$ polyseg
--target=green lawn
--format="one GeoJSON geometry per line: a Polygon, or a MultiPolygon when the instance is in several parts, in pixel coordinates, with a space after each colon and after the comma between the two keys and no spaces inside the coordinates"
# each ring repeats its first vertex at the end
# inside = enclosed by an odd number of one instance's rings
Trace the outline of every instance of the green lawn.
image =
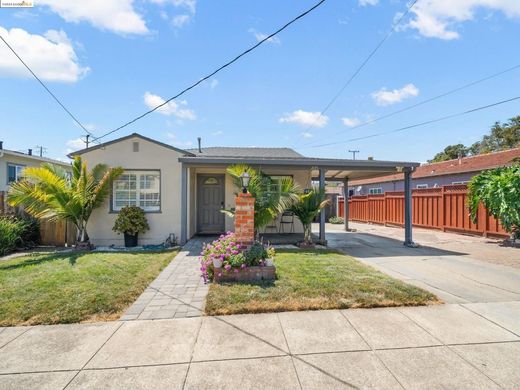
{"type": "Polygon", "coordinates": [[[431,304],[440,302],[433,294],[390,277],[348,256],[331,251],[319,250],[307,250],[303,251],[279,250],[276,255],[275,264],[277,268],[277,280],[273,282],[230,284],[211,284],[205,308],[207,315],[217,315],[302,310],[335,309],[366,307],[378,307],[431,304]]]}
{"type": "Polygon", "coordinates": [[[173,258],[176,252],[172,251],[150,253],[136,252],[113,253],[83,252],[37,254],[0,262],[0,326],[67,323],[116,319],[142,292],[148,285],[173,258]]]}

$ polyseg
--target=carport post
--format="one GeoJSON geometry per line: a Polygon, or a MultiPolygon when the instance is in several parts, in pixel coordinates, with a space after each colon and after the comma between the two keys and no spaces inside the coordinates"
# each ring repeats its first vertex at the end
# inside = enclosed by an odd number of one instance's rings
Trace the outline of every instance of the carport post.
{"type": "Polygon", "coordinates": [[[412,168],[405,168],[404,173],[404,208],[405,238],[404,245],[408,247],[416,247],[412,239],[412,193],[411,184],[412,168]]]}
{"type": "Polygon", "coordinates": [[[187,188],[188,190],[187,181],[187,168],[185,164],[182,164],[181,171],[181,227],[180,240],[180,244],[183,245],[187,242],[187,188]]]}
{"type": "MultiPolygon", "coordinates": [[[[320,213],[319,232],[319,238],[320,242],[322,245],[326,245],[325,232],[325,209],[321,209],[320,213]]],[[[325,169],[321,168],[319,171],[319,187],[320,191],[324,191],[325,189],[325,169]]]]}
{"type": "Polygon", "coordinates": [[[344,229],[345,231],[349,231],[349,190],[348,188],[349,178],[345,176],[344,181],[343,195],[344,201],[344,211],[343,215],[344,221],[344,229]]]}

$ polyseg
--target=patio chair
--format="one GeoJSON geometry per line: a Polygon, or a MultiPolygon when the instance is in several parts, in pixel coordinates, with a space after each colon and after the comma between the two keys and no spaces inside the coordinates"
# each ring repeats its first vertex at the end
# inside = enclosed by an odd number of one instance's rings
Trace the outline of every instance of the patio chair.
{"type": "Polygon", "coordinates": [[[281,215],[279,231],[281,233],[294,233],[294,213],[287,211],[281,215]],[[286,232],[286,227],[289,231],[286,232]]]}
{"type": "Polygon", "coordinates": [[[279,233],[279,228],[277,224],[277,220],[275,217],[274,219],[270,221],[268,225],[266,225],[264,229],[264,233],[274,232],[275,233],[279,233]]]}

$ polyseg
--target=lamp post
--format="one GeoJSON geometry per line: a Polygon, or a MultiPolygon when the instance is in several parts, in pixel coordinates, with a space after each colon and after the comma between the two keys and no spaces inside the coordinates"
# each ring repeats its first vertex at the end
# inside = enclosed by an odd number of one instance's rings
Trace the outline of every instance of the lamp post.
{"type": "Polygon", "coordinates": [[[250,180],[250,176],[247,171],[243,171],[245,172],[240,176],[242,185],[242,193],[247,194],[248,191],[247,190],[250,180]]]}

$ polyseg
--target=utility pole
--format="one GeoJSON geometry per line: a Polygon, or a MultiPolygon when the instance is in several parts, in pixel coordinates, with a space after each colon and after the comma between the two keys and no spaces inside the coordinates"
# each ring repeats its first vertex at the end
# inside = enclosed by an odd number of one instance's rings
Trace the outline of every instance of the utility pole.
{"type": "Polygon", "coordinates": [[[361,151],[357,150],[348,150],[349,153],[352,153],[353,157],[353,160],[357,159],[356,158],[356,153],[358,153],[361,151]]]}
{"type": "Polygon", "coordinates": [[[86,136],[85,145],[86,143],[86,148],[90,147],[89,146],[89,139],[90,135],[88,133],[86,136]]]}
{"type": "Polygon", "coordinates": [[[35,149],[39,149],[39,156],[42,157],[43,157],[43,155],[46,151],[47,148],[44,147],[39,145],[37,145],[36,144],[35,149]]]}

